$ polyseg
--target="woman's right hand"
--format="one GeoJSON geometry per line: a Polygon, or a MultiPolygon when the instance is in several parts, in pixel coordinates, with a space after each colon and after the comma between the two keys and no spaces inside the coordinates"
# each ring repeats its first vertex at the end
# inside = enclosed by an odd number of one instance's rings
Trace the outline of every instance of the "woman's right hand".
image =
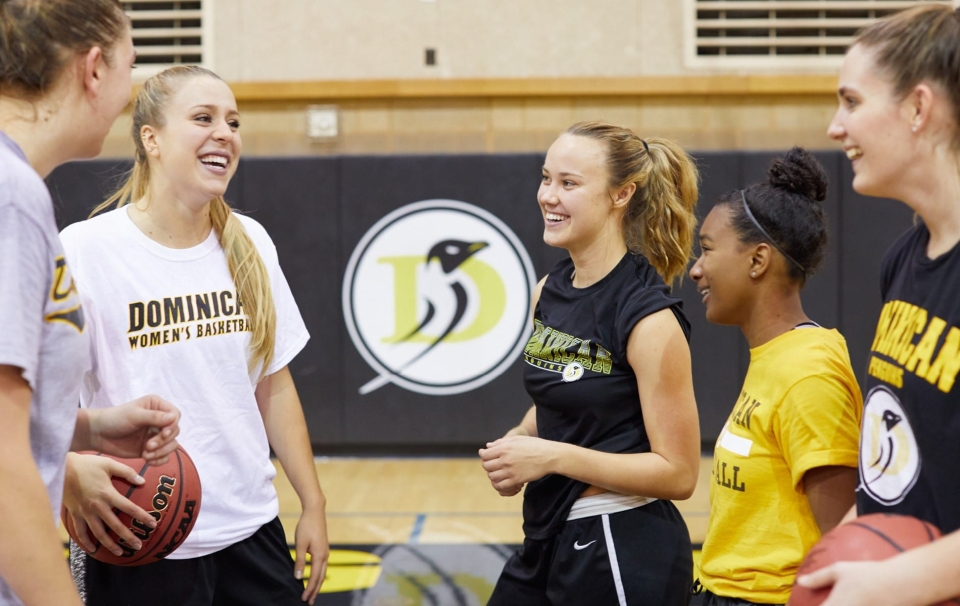
{"type": "Polygon", "coordinates": [[[90,534],[112,553],[119,556],[124,552],[108,532],[109,528],[125,543],[135,550],[140,549],[142,544],[134,535],[131,529],[124,525],[117,516],[115,510],[126,513],[139,520],[151,528],[156,527],[156,521],[144,510],[119,493],[111,481],[111,477],[119,477],[136,486],[142,485],[144,481],[133,468],[105,456],[75,453],[68,453],[63,501],[74,527],[76,538],[87,552],[96,550],[96,544],[90,534]]]}

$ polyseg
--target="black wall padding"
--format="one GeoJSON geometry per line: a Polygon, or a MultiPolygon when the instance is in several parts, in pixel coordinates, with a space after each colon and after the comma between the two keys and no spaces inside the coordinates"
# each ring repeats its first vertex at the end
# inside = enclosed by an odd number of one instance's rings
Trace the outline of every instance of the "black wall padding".
{"type": "MultiPolygon", "coordinates": [[[[352,251],[367,230],[390,211],[415,201],[438,198],[465,201],[493,213],[515,232],[528,251],[539,279],[565,254],[542,243],[542,224],[536,200],[542,154],[287,158],[253,158],[242,161],[226,197],[232,205],[262,223],[274,240],[285,272],[312,338],[291,366],[316,452],[448,451],[473,449],[499,436],[521,418],[530,403],[522,385],[522,363],[520,359],[497,379],[470,392],[449,396],[421,395],[390,384],[361,397],[357,388],[376,376],[353,346],[344,323],[341,294],[345,269],[352,251]]],[[[816,322],[839,329],[847,338],[855,370],[862,377],[879,310],[879,264],[884,251],[911,222],[911,214],[902,204],[859,196],[852,189],[850,164],[840,152],[817,153],[830,178],[830,192],[824,205],[830,222],[830,246],[825,263],[804,289],[804,309],[816,322]]],[[[748,347],[737,328],[709,325],[692,280],[685,278],[679,291],[693,326],[692,358],[703,442],[716,439],[736,398],[749,361],[748,347]]],[[[61,227],[85,217],[121,180],[130,164],[111,160],[70,163],[57,169],[48,180],[61,227]]],[[[716,152],[696,154],[703,181],[698,215],[704,218],[719,195],[763,178],[773,153],[762,152],[716,152]]]]}

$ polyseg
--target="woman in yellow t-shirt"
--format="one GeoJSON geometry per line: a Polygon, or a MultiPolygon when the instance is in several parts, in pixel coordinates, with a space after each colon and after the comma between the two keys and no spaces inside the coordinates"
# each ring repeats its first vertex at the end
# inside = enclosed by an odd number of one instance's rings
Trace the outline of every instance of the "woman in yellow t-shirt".
{"type": "Polygon", "coordinates": [[[799,563],[823,533],[836,526],[855,501],[858,442],[862,406],[861,395],[843,338],[836,330],[821,328],[804,314],[799,292],[822,260],[826,243],[826,224],[821,204],[827,189],[826,173],[814,157],[798,147],[772,163],[767,180],[721,196],[700,229],[701,255],[689,272],[703,298],[709,322],[740,327],[750,347],[750,365],[739,396],[716,444],[710,497],[711,513],[699,571],[708,606],[787,603],[799,563]]]}

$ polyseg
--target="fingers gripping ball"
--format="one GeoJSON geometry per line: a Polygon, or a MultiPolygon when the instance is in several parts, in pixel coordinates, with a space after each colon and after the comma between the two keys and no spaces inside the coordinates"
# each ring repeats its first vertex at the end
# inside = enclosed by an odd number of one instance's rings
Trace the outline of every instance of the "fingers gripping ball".
{"type": "MultiPolygon", "coordinates": [[[[123,550],[122,556],[117,556],[98,544],[90,556],[102,562],[124,566],[136,566],[150,563],[164,558],[177,549],[193,528],[200,510],[201,500],[201,484],[195,465],[183,449],[179,446],[164,465],[147,465],[143,459],[126,459],[98,453],[99,456],[107,456],[134,469],[145,479],[145,483],[137,487],[116,476],[111,480],[117,490],[152,516],[157,522],[157,526],[152,529],[125,513],[114,510],[118,517],[142,543],[141,550],[133,550],[111,530],[111,536],[123,550]]],[[[67,532],[78,543],[71,517],[63,507],[62,519],[67,532]]]]}
{"type": "MultiPolygon", "coordinates": [[[[798,570],[797,576],[808,574],[837,562],[848,561],[875,561],[884,560],[904,551],[926,544],[942,536],[939,529],[924,521],[908,516],[885,514],[869,514],[837,527],[824,535],[808,554],[798,570]]],[[[794,584],[788,606],[817,606],[827,599],[831,588],[811,589],[794,584]]],[[[952,605],[957,602],[946,602],[952,605]]]]}

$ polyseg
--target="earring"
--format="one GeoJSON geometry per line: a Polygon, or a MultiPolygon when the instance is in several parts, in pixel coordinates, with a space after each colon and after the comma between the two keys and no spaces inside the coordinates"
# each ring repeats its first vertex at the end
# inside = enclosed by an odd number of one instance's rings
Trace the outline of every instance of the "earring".
{"type": "Polygon", "coordinates": [[[751,272],[751,277],[756,277],[756,272],[754,271],[751,272]]]}
{"type": "Polygon", "coordinates": [[[914,124],[911,128],[911,131],[915,133],[916,133],[918,129],[918,125],[914,124]]]}

